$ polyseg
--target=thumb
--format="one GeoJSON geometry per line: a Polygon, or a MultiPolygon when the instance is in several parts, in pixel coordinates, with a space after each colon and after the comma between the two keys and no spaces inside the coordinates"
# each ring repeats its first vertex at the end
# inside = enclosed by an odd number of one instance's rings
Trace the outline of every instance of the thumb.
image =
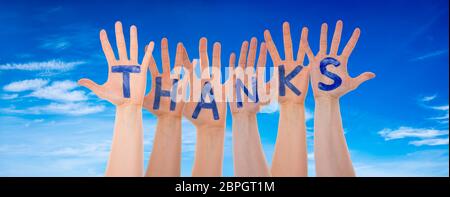
{"type": "Polygon", "coordinates": [[[96,83],[89,79],[83,78],[78,81],[78,84],[85,87],[89,89],[97,95],[97,96],[102,97],[102,87],[96,83]]]}
{"type": "Polygon", "coordinates": [[[376,76],[374,73],[370,72],[365,72],[361,74],[355,78],[354,79],[354,88],[356,88],[361,84],[364,82],[373,78],[376,76]]]}

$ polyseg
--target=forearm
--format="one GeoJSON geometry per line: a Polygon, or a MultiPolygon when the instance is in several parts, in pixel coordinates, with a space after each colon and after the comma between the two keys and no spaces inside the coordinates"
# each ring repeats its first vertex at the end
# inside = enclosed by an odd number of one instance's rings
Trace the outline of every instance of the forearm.
{"type": "Polygon", "coordinates": [[[280,114],[277,138],[276,142],[271,171],[273,176],[307,176],[307,155],[306,136],[305,113],[304,104],[283,103],[285,104],[280,104],[280,114]]]}
{"type": "Polygon", "coordinates": [[[334,98],[316,98],[314,121],[314,144],[316,168],[316,176],[355,176],[354,170],[352,164],[344,135],[340,111],[339,100],[334,98]]]}
{"type": "Polygon", "coordinates": [[[171,116],[160,116],[158,118],[152,152],[150,158],[146,176],[154,176],[158,177],[165,176],[180,176],[181,149],[181,117],[171,116]]]}
{"type": "Polygon", "coordinates": [[[204,127],[197,127],[197,137],[195,157],[193,170],[192,175],[196,177],[201,176],[221,176],[222,172],[222,167],[224,147],[225,128],[213,127],[214,128],[204,127]]]}
{"type": "Polygon", "coordinates": [[[142,120],[142,106],[136,105],[128,105],[124,106],[116,106],[116,113],[114,131],[111,151],[106,171],[106,176],[143,176],[143,143],[142,120]]]}
{"type": "Polygon", "coordinates": [[[269,168],[268,168],[262,147],[258,130],[256,114],[237,113],[233,115],[232,133],[233,133],[233,144],[235,176],[252,176],[250,177],[270,176],[269,168]]]}

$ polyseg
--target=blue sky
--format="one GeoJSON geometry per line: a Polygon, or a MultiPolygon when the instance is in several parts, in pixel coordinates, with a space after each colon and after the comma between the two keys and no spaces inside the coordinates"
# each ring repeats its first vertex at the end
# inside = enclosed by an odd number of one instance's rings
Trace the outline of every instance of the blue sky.
{"type": "MultiPolygon", "coordinates": [[[[75,83],[79,78],[88,77],[101,84],[107,77],[107,64],[103,54],[98,36],[100,29],[106,29],[114,47],[114,21],[121,20],[125,27],[134,24],[138,27],[139,44],[142,58],[142,46],[152,40],[157,43],[154,55],[159,63],[160,51],[159,45],[162,37],[168,37],[170,54],[173,59],[177,42],[183,42],[192,58],[198,54],[198,40],[203,36],[208,37],[210,50],[214,41],[220,41],[222,45],[222,64],[226,64],[230,53],[238,51],[242,42],[256,36],[259,42],[263,40],[263,31],[269,28],[276,43],[282,47],[282,22],[290,22],[295,48],[298,43],[301,28],[306,25],[309,29],[309,41],[313,50],[317,51],[321,23],[328,22],[331,33],[338,19],[344,20],[343,40],[348,40],[355,26],[361,28],[361,36],[348,64],[350,75],[354,76],[365,71],[372,71],[378,76],[340,99],[345,133],[353,162],[358,176],[449,176],[448,135],[448,86],[449,82],[448,35],[448,1],[364,1],[290,1],[278,0],[265,2],[201,1],[197,2],[171,1],[147,3],[143,1],[109,2],[92,1],[74,4],[62,1],[2,2],[0,8],[0,22],[3,26],[0,37],[0,176],[103,176],[111,143],[114,115],[114,107],[75,83]]],[[[270,164],[276,137],[279,113],[276,105],[269,105],[258,116],[259,128],[267,160],[270,164]]],[[[183,140],[182,175],[190,177],[195,147],[195,129],[187,120],[183,120],[183,140]]],[[[313,138],[313,121],[314,101],[310,91],[306,99],[308,133],[309,175],[314,177],[313,138]]],[[[232,143],[231,138],[231,116],[227,116],[227,124],[223,175],[233,177],[232,143]]],[[[146,164],[151,151],[156,121],[154,116],[144,110],[145,148],[146,164]]],[[[127,40],[128,28],[125,32],[127,40]]]]}

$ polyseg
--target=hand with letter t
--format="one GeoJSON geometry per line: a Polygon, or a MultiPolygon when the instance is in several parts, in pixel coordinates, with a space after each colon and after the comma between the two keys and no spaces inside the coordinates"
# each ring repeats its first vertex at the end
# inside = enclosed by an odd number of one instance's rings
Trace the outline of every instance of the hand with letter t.
{"type": "Polygon", "coordinates": [[[117,21],[115,25],[116,41],[119,55],[119,59],[116,59],[110,44],[105,30],[101,30],[100,35],[101,44],[108,63],[108,79],[103,85],[99,85],[92,81],[84,78],[79,80],[79,84],[86,87],[92,91],[100,98],[107,100],[116,106],[116,112],[113,141],[110,155],[106,171],[106,176],[143,176],[143,144],[142,121],[142,108],[146,87],[146,79],[147,70],[154,46],[153,42],[150,43],[148,48],[140,65],[138,63],[138,52],[137,29],[134,25],[130,27],[130,57],[127,56],[127,49],[123,33],[122,24],[117,21]]]}

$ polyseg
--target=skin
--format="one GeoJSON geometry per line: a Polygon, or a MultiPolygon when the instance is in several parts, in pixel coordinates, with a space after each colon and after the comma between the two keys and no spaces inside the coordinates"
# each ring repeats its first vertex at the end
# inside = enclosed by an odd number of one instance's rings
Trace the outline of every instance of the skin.
{"type": "Polygon", "coordinates": [[[265,41],[275,68],[283,64],[288,75],[297,66],[304,67],[290,82],[300,90],[301,94],[297,95],[290,89],[286,87],[286,95],[277,97],[280,107],[280,114],[277,139],[276,141],[271,170],[272,176],[291,176],[298,177],[307,176],[307,161],[306,138],[305,111],[304,102],[308,90],[309,72],[310,68],[303,65],[306,50],[309,48],[307,41],[308,29],[304,27],[302,30],[299,48],[296,59],[294,59],[289,23],[285,22],[283,25],[283,35],[285,59],[283,61],[280,57],[276,47],[268,30],[264,32],[265,41]]]}
{"type": "MultiPolygon", "coordinates": [[[[261,177],[270,176],[270,171],[265,158],[258,129],[256,114],[260,108],[261,102],[255,102],[251,100],[241,90],[242,100],[242,107],[237,107],[236,99],[236,95],[233,96],[233,101],[229,102],[230,107],[233,119],[232,126],[234,162],[235,176],[244,177],[261,177]]],[[[251,72],[255,72],[255,63],[257,43],[256,38],[252,38],[250,44],[250,50],[248,50],[248,41],[243,42],[241,49],[238,63],[238,67],[235,67],[235,55],[233,52],[230,57],[230,68],[239,68],[243,70],[249,67],[251,72]]],[[[234,72],[232,83],[233,91],[234,95],[236,92],[236,80],[239,78],[245,85],[251,93],[253,93],[250,85],[247,85],[251,75],[247,75],[237,76],[237,72],[234,72]]],[[[266,61],[266,54],[267,52],[265,43],[261,43],[260,52],[258,59],[258,67],[264,68],[266,61]]]]}
{"type": "MultiPolygon", "coordinates": [[[[159,109],[153,109],[155,97],[155,77],[161,77],[161,82],[162,90],[171,90],[173,85],[173,79],[180,79],[180,75],[175,74],[171,76],[170,71],[170,61],[168,49],[168,42],[166,38],[162,38],[161,45],[162,73],[159,72],[155,61],[153,57],[151,58],[149,68],[153,82],[150,93],[146,96],[145,95],[143,106],[149,111],[157,117],[157,123],[152,152],[150,158],[148,167],[145,175],[153,177],[176,176],[180,176],[181,150],[181,125],[182,111],[184,104],[183,99],[176,103],[176,108],[172,112],[170,109],[171,97],[160,97],[159,109]]],[[[174,68],[174,69],[179,70],[181,69],[184,46],[178,42],[174,68]]]]}
{"type": "Polygon", "coordinates": [[[123,33],[122,24],[117,21],[115,25],[116,41],[120,59],[116,59],[110,44],[105,30],[101,30],[100,34],[100,38],[103,50],[108,63],[108,79],[104,84],[99,85],[89,79],[84,78],[79,80],[78,83],[94,92],[97,96],[110,102],[116,106],[116,113],[113,138],[110,156],[108,162],[106,172],[106,176],[143,176],[143,144],[142,121],[142,108],[146,86],[146,72],[154,46],[153,42],[150,43],[140,66],[141,73],[130,73],[130,98],[123,98],[122,81],[122,73],[111,73],[111,67],[118,65],[128,65],[133,66],[138,65],[138,53],[137,30],[136,26],[131,26],[130,31],[130,55],[128,59],[126,45],[123,33]]]}
{"type": "MultiPolygon", "coordinates": [[[[183,115],[194,124],[197,130],[197,139],[194,165],[192,173],[192,176],[221,176],[222,172],[223,153],[225,132],[226,114],[226,103],[224,99],[219,97],[225,95],[225,87],[220,83],[216,83],[217,85],[212,86],[216,100],[219,118],[218,120],[214,120],[212,113],[210,109],[202,109],[197,119],[191,118],[194,110],[200,100],[197,98],[193,98],[194,86],[190,85],[190,100],[184,104],[183,115]]],[[[199,46],[200,62],[200,68],[202,73],[201,85],[208,81],[220,80],[220,73],[214,71],[212,77],[209,76],[210,71],[209,64],[209,59],[207,51],[207,38],[201,38],[199,46]]],[[[194,69],[193,65],[198,65],[195,60],[191,63],[187,53],[185,52],[183,59],[183,65],[186,67],[190,74],[190,84],[194,83],[194,80],[198,80],[193,71],[194,69]]],[[[220,56],[221,46],[219,42],[214,43],[213,51],[212,68],[215,69],[220,69],[221,65],[220,56]]],[[[202,90],[195,90],[197,92],[202,90]]]]}
{"type": "Polygon", "coordinates": [[[358,40],[360,33],[360,29],[356,28],[347,44],[340,55],[337,55],[343,26],[342,21],[338,21],[335,30],[329,53],[327,53],[327,34],[328,28],[326,23],[322,24],[320,39],[320,51],[313,57],[311,49],[308,50],[309,56],[312,56],[311,61],[311,80],[315,102],[314,127],[314,144],[316,168],[316,176],[356,176],[352,164],[344,135],[340,111],[339,101],[340,97],[355,89],[364,82],[375,77],[375,73],[366,72],[354,78],[350,77],[347,70],[347,65],[348,59],[358,40]],[[331,57],[336,59],[342,64],[338,67],[330,66],[326,68],[331,72],[337,74],[342,80],[342,85],[332,91],[324,91],[318,88],[318,82],[329,84],[334,83],[329,78],[321,74],[319,64],[325,57],[331,57]]]}

